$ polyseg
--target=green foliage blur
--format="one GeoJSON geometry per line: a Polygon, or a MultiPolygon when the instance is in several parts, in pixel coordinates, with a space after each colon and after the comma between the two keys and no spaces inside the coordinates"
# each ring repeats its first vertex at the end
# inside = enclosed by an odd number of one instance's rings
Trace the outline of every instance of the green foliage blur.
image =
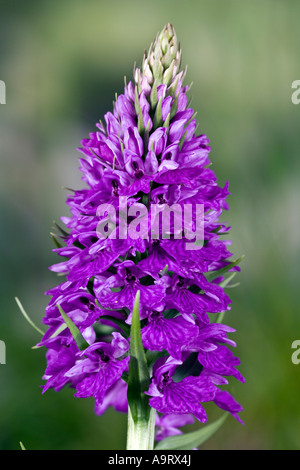
{"type": "MultiPolygon", "coordinates": [[[[58,261],[50,235],[54,221],[69,213],[65,201],[67,192],[63,187],[78,188],[83,186],[78,166],[80,140],[95,130],[95,123],[111,110],[115,94],[123,92],[124,74],[130,81],[134,63],[140,64],[144,52],[165,23],[172,22],[183,49],[183,65],[188,64],[187,84],[193,82],[190,93],[199,124],[197,132],[207,134],[212,145],[211,159],[220,184],[230,181],[230,209],[222,218],[231,225],[232,252],[236,258],[245,254],[237,280],[241,284],[228,292],[232,299],[232,310],[225,315],[225,322],[238,330],[231,336],[237,343],[236,353],[242,361],[240,370],[246,379],[245,385],[230,379],[230,389],[245,409],[241,416],[245,423],[244,428],[230,416],[220,431],[204,445],[202,449],[299,449],[300,413],[300,367],[291,362],[291,343],[300,336],[299,281],[300,181],[300,107],[291,103],[292,82],[300,78],[300,3],[296,1],[264,0],[204,0],[100,1],[67,0],[59,1],[0,1],[0,79],[6,82],[6,105],[0,105],[0,251],[1,282],[0,339],[6,342],[6,364],[0,364],[0,450],[19,449],[19,440],[29,449],[124,449],[126,440],[126,417],[111,410],[101,417],[94,415],[92,399],[76,399],[71,389],[41,394],[42,377],[45,367],[45,350],[32,348],[39,340],[39,334],[29,326],[19,312],[14,297],[19,297],[32,319],[42,328],[42,318],[49,299],[43,293],[61,281],[47,268],[58,261]]],[[[207,406],[209,422],[221,415],[219,409],[207,406]]],[[[199,422],[188,429],[200,427],[199,422]]]]}

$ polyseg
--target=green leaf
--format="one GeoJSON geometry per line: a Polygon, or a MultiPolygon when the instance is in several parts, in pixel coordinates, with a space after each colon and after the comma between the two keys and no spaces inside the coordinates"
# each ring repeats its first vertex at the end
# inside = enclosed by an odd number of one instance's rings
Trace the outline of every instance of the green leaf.
{"type": "Polygon", "coordinates": [[[138,87],[136,84],[135,89],[135,110],[137,115],[139,115],[140,110],[139,99],[139,94],[138,87]]]}
{"type": "Polygon", "coordinates": [[[186,130],[181,138],[179,143],[178,145],[181,151],[183,145],[186,138],[186,137],[188,130],[186,130]]]}
{"type": "Polygon", "coordinates": [[[174,60],[173,60],[165,71],[163,75],[163,83],[168,86],[169,86],[172,80],[174,67],[174,60]]]}
{"type": "Polygon", "coordinates": [[[179,315],[178,311],[175,309],[170,309],[164,312],[164,316],[167,320],[168,319],[174,318],[179,315]]]}
{"type": "Polygon", "coordinates": [[[166,350],[158,351],[153,351],[147,350],[146,353],[147,362],[149,370],[150,371],[151,371],[154,364],[159,358],[164,357],[169,355],[169,354],[166,350]]]}
{"type": "Polygon", "coordinates": [[[141,134],[143,134],[145,129],[143,121],[142,109],[140,107],[140,110],[138,116],[138,132],[141,134]]]}
{"type": "Polygon", "coordinates": [[[223,319],[224,319],[225,311],[223,311],[219,313],[215,321],[215,323],[222,323],[223,319]]]}
{"type": "Polygon", "coordinates": [[[192,352],[183,363],[176,368],[176,371],[172,378],[174,382],[179,382],[188,376],[198,376],[201,371],[204,367],[199,363],[198,358],[198,353],[196,352],[192,352]]]}
{"type": "Polygon", "coordinates": [[[144,392],[148,390],[150,382],[150,377],[145,353],[142,342],[141,333],[139,313],[140,290],[136,295],[132,315],[132,319],[130,335],[130,360],[129,365],[128,388],[127,396],[132,418],[134,422],[142,421],[148,421],[150,413],[149,398],[144,392]]]}
{"type": "Polygon", "coordinates": [[[171,107],[170,115],[170,119],[172,119],[175,115],[177,111],[178,105],[179,93],[177,93],[175,97],[174,101],[171,107]]]}
{"type": "Polygon", "coordinates": [[[121,375],[121,379],[123,379],[127,384],[128,382],[128,372],[123,372],[122,377],[121,375]]]}
{"type": "Polygon", "coordinates": [[[26,449],[23,443],[21,441],[19,442],[21,449],[22,450],[26,450],[26,449]]]}
{"type": "Polygon", "coordinates": [[[157,88],[158,84],[157,80],[155,80],[153,86],[152,84],[152,88],[150,96],[150,100],[151,108],[154,110],[158,102],[157,93],[157,88]]]}
{"type": "Polygon", "coordinates": [[[73,322],[63,310],[60,305],[57,305],[60,312],[75,341],[77,345],[79,350],[83,350],[87,348],[89,345],[84,338],[77,327],[73,322]]]}
{"type": "Polygon", "coordinates": [[[167,117],[162,126],[163,127],[167,129],[167,133],[169,129],[170,119],[170,112],[167,116],[167,117]]]}
{"type": "Polygon", "coordinates": [[[114,317],[108,315],[104,315],[100,317],[99,316],[99,321],[103,320],[108,320],[114,323],[122,329],[127,336],[128,337],[130,333],[130,326],[125,323],[124,321],[114,317]]]}
{"type": "MultiPolygon", "coordinates": [[[[91,277],[88,282],[87,287],[88,291],[94,296],[95,296],[93,288],[94,280],[96,278],[92,277],[91,277]]],[[[97,300],[96,301],[97,303],[97,300]]]]}
{"type": "Polygon", "coordinates": [[[218,270],[207,273],[205,273],[206,279],[209,281],[211,281],[221,276],[227,272],[230,269],[237,265],[244,259],[245,255],[242,255],[240,258],[224,267],[218,270]]]}
{"type": "Polygon", "coordinates": [[[160,97],[160,98],[157,105],[155,112],[154,119],[154,125],[155,129],[161,125],[162,123],[162,97],[160,97]]]}
{"type": "Polygon", "coordinates": [[[37,331],[43,336],[46,333],[38,327],[30,318],[26,312],[23,306],[20,301],[16,296],[15,299],[15,300],[20,310],[24,317],[33,328],[37,331]]]}
{"type": "Polygon", "coordinates": [[[159,85],[162,84],[163,80],[163,71],[164,73],[163,67],[159,59],[156,59],[153,64],[152,69],[152,70],[154,81],[156,80],[159,85]]]}
{"type": "Polygon", "coordinates": [[[240,284],[238,281],[237,283],[231,285],[225,286],[229,289],[234,288],[239,286],[240,284]]]}
{"type": "Polygon", "coordinates": [[[50,232],[51,237],[57,249],[58,248],[62,248],[63,246],[57,239],[56,237],[58,236],[54,234],[55,233],[50,232]]]}
{"type": "Polygon", "coordinates": [[[93,324],[93,328],[96,334],[97,338],[99,337],[99,341],[100,341],[100,337],[103,336],[111,335],[115,330],[116,329],[112,326],[104,325],[97,322],[93,324]]]}
{"type": "MultiPolygon", "coordinates": [[[[49,338],[50,339],[55,338],[57,336],[63,331],[67,328],[67,325],[64,323],[60,325],[57,329],[49,338]]],[[[38,349],[44,346],[40,346],[36,345],[34,347],[33,345],[31,349],[38,349]]]]}
{"type": "Polygon", "coordinates": [[[56,221],[53,221],[53,222],[56,227],[60,232],[62,236],[62,238],[64,238],[68,237],[69,234],[64,229],[60,227],[56,221]]]}
{"type": "Polygon", "coordinates": [[[224,414],[217,420],[211,424],[205,425],[196,431],[176,436],[172,436],[164,439],[155,446],[155,450],[191,450],[201,445],[215,433],[221,426],[224,422],[228,415],[229,414],[224,414]]]}
{"type": "MultiPolygon", "coordinates": [[[[233,278],[235,277],[236,273],[236,271],[232,273],[225,279],[220,283],[220,286],[224,288],[228,287],[228,285],[233,278]]],[[[227,311],[221,311],[218,315],[216,320],[214,321],[217,323],[222,323],[224,316],[226,312],[227,311]]]]}
{"type": "Polygon", "coordinates": [[[232,273],[218,285],[220,285],[220,287],[226,288],[230,282],[235,276],[237,272],[236,271],[232,273]]]}
{"type": "Polygon", "coordinates": [[[174,96],[178,86],[178,84],[180,77],[181,76],[177,75],[172,83],[169,87],[167,91],[167,95],[172,97],[174,96]]]}

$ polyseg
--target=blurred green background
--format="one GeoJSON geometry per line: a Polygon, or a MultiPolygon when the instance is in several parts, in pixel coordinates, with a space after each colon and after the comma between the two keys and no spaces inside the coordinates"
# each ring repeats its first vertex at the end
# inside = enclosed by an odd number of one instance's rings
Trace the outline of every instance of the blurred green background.
{"type": "MultiPolygon", "coordinates": [[[[31,350],[39,337],[19,313],[13,297],[17,296],[39,326],[49,299],[42,294],[57,283],[56,275],[47,270],[57,260],[50,235],[53,220],[68,214],[63,186],[77,188],[82,187],[77,159],[80,140],[95,130],[95,123],[112,108],[115,92],[122,93],[124,75],[131,79],[134,62],[141,63],[143,52],[167,21],[174,25],[183,50],[183,63],[188,65],[187,83],[194,82],[191,91],[193,109],[198,110],[199,133],[206,133],[211,140],[213,168],[221,185],[228,179],[232,195],[229,199],[230,209],[222,218],[231,225],[232,250],[236,257],[245,254],[238,287],[230,291],[233,304],[225,322],[238,330],[233,336],[237,343],[236,354],[242,359],[240,370],[246,378],[245,385],[230,380],[230,388],[245,409],[242,415],[244,428],[230,416],[220,431],[204,445],[202,449],[300,449],[300,367],[291,362],[291,343],[300,336],[299,281],[300,180],[299,135],[300,107],[291,103],[291,83],[300,77],[300,3],[296,1],[264,0],[150,1],[94,1],[66,0],[60,1],[0,1],[0,79],[6,82],[8,104],[0,106],[0,188],[1,296],[0,339],[6,342],[7,363],[0,366],[0,450],[18,449],[21,440],[28,449],[121,449],[125,447],[126,417],[111,410],[101,417],[93,415],[93,399],[75,399],[70,388],[57,393],[51,390],[42,396],[40,387],[45,366],[44,350],[31,350]]],[[[210,421],[220,414],[215,408],[207,407],[210,421]]]]}

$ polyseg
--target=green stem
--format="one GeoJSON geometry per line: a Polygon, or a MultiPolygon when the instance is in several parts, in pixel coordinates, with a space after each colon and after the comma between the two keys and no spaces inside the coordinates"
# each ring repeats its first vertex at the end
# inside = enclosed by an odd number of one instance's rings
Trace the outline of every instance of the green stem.
{"type": "Polygon", "coordinates": [[[128,388],[127,392],[128,404],[128,423],[127,450],[153,450],[154,443],[155,423],[155,410],[149,404],[149,396],[145,393],[148,389],[151,382],[150,375],[151,371],[148,366],[145,352],[142,341],[139,312],[140,290],[136,293],[132,315],[132,319],[130,331],[130,358],[128,370],[128,388]]]}
{"type": "Polygon", "coordinates": [[[129,406],[128,413],[128,418],[127,441],[127,450],[153,450],[154,446],[155,421],[156,409],[151,408],[148,421],[145,417],[141,417],[137,416],[135,420],[133,418],[129,406]]]}

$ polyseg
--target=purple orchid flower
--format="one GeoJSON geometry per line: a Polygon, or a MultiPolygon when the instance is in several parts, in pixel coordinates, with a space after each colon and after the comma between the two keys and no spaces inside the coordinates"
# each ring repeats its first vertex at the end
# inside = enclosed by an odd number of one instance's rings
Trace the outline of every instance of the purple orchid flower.
{"type": "Polygon", "coordinates": [[[119,359],[129,350],[129,343],[125,340],[119,332],[112,333],[113,338],[111,343],[100,342],[96,342],[84,350],[77,354],[78,358],[74,366],[69,369],[65,375],[70,378],[83,377],[82,380],[78,380],[76,386],[76,391],[75,396],[80,397],[94,397],[96,408],[102,406],[107,391],[120,379],[124,371],[128,370],[129,356],[119,359]]]}
{"type": "Polygon", "coordinates": [[[244,378],[237,368],[240,363],[230,350],[236,343],[226,335],[236,330],[218,322],[217,315],[230,310],[231,301],[225,290],[227,269],[233,274],[240,269],[231,260],[230,243],[225,237],[231,228],[219,220],[223,210],[228,210],[228,182],[221,188],[211,167],[209,139],[203,134],[197,135],[195,115],[187,99],[188,86],[183,85],[186,70],[181,70],[181,53],[173,27],[169,24],[156,39],[145,56],[141,68],[135,68],[134,79],[125,85],[124,92],[116,98],[112,111],[105,114],[104,121],[96,124],[96,131],[81,141],[80,169],[85,187],[71,192],[66,200],[71,216],[61,218],[67,231],[60,229],[56,252],[63,260],[49,268],[67,279],[46,293],[51,296],[43,322],[49,328],[38,345],[47,347],[43,392],[51,388],[59,390],[68,385],[75,389],[75,397],[94,397],[96,414],[103,414],[110,405],[119,412],[128,412],[127,389],[127,376],[130,357],[130,327],[136,294],[140,293],[141,338],[146,357],[156,358],[151,366],[152,379],[146,394],[149,398],[149,405],[159,413],[156,418],[157,440],[181,433],[178,428],[192,422],[194,417],[203,423],[207,420],[204,404],[211,401],[241,422],[238,413],[243,409],[228,392],[220,388],[228,383],[226,377],[232,376],[244,383],[244,378]],[[81,351],[57,307],[60,306],[85,340],[87,347],[81,351]],[[197,217],[193,216],[198,205],[202,208],[202,240],[196,234],[197,217]],[[190,207],[192,216],[185,220],[185,207],[190,207]],[[157,230],[152,227],[157,221],[163,225],[157,230]],[[185,368],[188,361],[192,361],[192,369],[185,368]]]}

